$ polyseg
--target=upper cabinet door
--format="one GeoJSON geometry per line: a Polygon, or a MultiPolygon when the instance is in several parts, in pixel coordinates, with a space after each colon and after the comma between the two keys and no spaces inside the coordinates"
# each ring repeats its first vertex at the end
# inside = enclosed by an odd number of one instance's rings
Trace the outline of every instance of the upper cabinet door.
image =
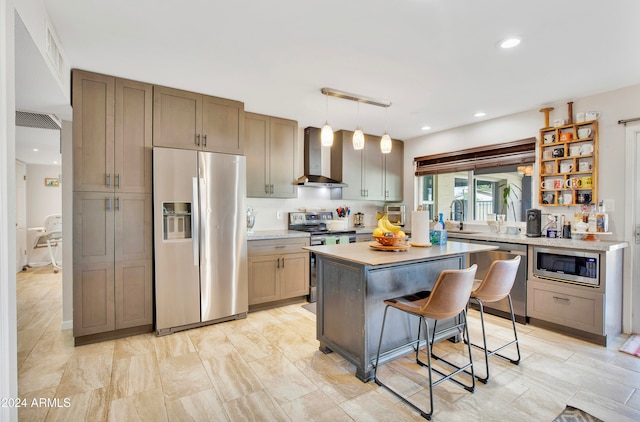
{"type": "Polygon", "coordinates": [[[202,145],[204,150],[214,152],[237,154],[243,154],[244,150],[244,104],[241,102],[207,96],[203,96],[202,137],[202,145]]]}
{"type": "Polygon", "coordinates": [[[281,198],[296,197],[297,193],[295,169],[298,133],[298,126],[296,121],[271,117],[270,122],[270,178],[272,196],[281,198]]]}
{"type": "Polygon", "coordinates": [[[202,107],[203,95],[159,86],[154,86],[153,130],[153,145],[186,149],[200,149],[202,144],[202,107]]]}
{"type": "Polygon", "coordinates": [[[245,114],[245,143],[247,152],[246,157],[247,179],[247,197],[268,197],[270,189],[268,168],[269,156],[269,139],[270,133],[268,116],[246,112],[245,114]]]}
{"type": "Polygon", "coordinates": [[[392,140],[392,150],[389,154],[384,154],[385,162],[385,200],[402,202],[403,198],[403,190],[404,148],[404,142],[397,140],[392,140]]]}
{"type": "Polygon", "coordinates": [[[366,140],[363,152],[363,187],[365,191],[366,200],[385,200],[384,189],[384,159],[379,146],[380,138],[372,136],[366,135],[366,140]]]}
{"type": "Polygon", "coordinates": [[[152,148],[153,142],[152,133],[153,85],[127,80],[116,79],[115,97],[115,176],[114,185],[117,191],[136,193],[152,193],[152,148]]]}
{"type": "Polygon", "coordinates": [[[115,78],[74,69],[72,79],[73,133],[74,191],[112,191],[115,183],[114,158],[114,104],[115,78]]]}
{"type": "Polygon", "coordinates": [[[361,150],[354,150],[352,144],[353,132],[349,131],[339,131],[334,134],[334,145],[331,150],[332,154],[331,163],[331,177],[341,181],[349,186],[342,188],[342,198],[359,200],[366,199],[366,194],[363,183],[363,155],[361,150]]]}

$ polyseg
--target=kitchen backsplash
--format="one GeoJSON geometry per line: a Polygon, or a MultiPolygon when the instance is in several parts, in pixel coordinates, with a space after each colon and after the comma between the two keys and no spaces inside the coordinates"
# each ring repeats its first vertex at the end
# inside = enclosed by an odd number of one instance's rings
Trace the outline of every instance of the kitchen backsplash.
{"type": "Polygon", "coordinates": [[[254,231],[287,229],[288,223],[288,213],[303,208],[309,211],[327,210],[336,213],[336,209],[341,206],[348,206],[351,212],[349,218],[349,227],[353,227],[353,215],[359,211],[365,214],[365,226],[373,226],[377,224],[376,213],[383,210],[384,201],[331,200],[329,189],[298,187],[298,197],[290,199],[247,198],[247,205],[255,210],[255,220],[254,231]]]}

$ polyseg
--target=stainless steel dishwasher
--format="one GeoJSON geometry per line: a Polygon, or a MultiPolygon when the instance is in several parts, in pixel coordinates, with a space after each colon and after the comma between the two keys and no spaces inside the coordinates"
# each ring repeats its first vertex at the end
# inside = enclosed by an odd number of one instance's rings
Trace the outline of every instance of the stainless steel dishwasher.
{"type": "MultiPolygon", "coordinates": [[[[524,324],[527,322],[526,317],[526,296],[527,288],[526,284],[527,276],[527,246],[523,244],[517,244],[491,241],[473,240],[469,240],[469,243],[498,246],[497,250],[469,254],[469,265],[478,264],[476,276],[476,280],[482,280],[493,261],[498,260],[512,259],[516,256],[520,256],[521,259],[515,281],[511,291],[512,302],[516,321],[524,324]]],[[[485,308],[485,312],[503,317],[510,318],[508,300],[505,298],[500,301],[484,304],[485,308]]],[[[477,309],[477,305],[471,305],[477,309]]]]}

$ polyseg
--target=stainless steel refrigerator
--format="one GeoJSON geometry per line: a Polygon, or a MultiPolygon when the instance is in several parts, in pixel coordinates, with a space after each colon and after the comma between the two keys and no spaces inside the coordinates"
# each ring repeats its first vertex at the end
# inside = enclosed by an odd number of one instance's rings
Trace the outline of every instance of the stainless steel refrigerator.
{"type": "Polygon", "coordinates": [[[245,317],[248,309],[247,243],[246,234],[246,165],[244,156],[167,148],[153,147],[155,264],[156,332],[161,335],[209,323],[245,317]]]}

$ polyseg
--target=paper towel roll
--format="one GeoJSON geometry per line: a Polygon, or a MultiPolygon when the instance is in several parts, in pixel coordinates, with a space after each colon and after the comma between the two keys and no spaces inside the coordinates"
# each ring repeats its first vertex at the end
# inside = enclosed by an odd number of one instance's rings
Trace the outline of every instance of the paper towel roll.
{"type": "Polygon", "coordinates": [[[430,228],[429,224],[430,222],[429,215],[429,211],[412,211],[411,218],[411,243],[417,245],[430,245],[430,228]]]}

